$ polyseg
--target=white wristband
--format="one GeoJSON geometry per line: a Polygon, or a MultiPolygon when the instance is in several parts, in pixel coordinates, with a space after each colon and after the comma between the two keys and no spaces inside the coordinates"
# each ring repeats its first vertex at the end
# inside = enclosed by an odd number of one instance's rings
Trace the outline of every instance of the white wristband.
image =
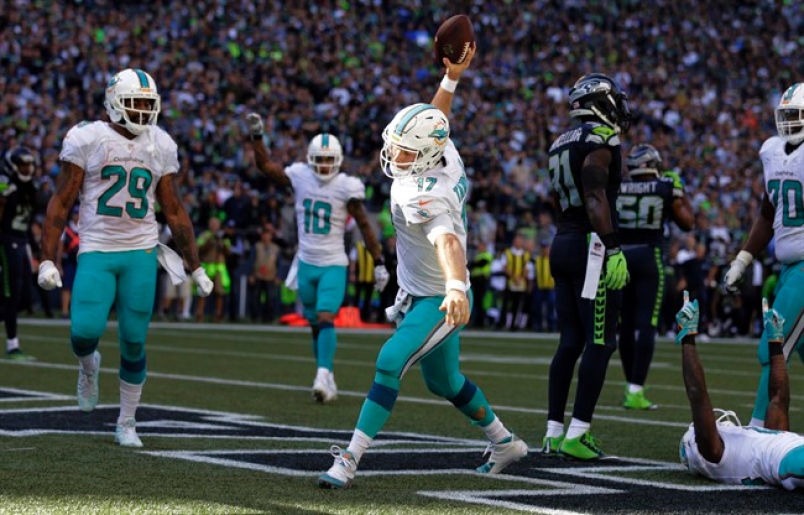
{"type": "Polygon", "coordinates": [[[449,79],[448,75],[445,74],[440,84],[441,88],[450,93],[454,93],[458,84],[458,81],[449,79]]]}
{"type": "Polygon", "coordinates": [[[741,250],[736,257],[735,260],[741,262],[747,267],[751,264],[754,258],[750,252],[743,250],[741,250]]]}
{"type": "Polygon", "coordinates": [[[451,290],[457,290],[466,293],[467,288],[466,287],[466,282],[454,279],[446,281],[445,285],[445,289],[447,293],[451,290]]]}

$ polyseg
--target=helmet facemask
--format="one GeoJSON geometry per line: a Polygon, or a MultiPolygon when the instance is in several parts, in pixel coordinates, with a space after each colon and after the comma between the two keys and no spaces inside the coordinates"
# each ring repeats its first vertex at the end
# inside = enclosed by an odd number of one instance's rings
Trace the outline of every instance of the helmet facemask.
{"type": "Polygon", "coordinates": [[[630,128],[632,115],[628,106],[627,95],[614,80],[602,74],[596,73],[581,77],[569,91],[569,98],[571,107],[570,116],[582,118],[587,117],[595,118],[614,129],[617,134],[624,133],[630,128]]]}
{"type": "Polygon", "coordinates": [[[804,141],[804,107],[787,107],[778,107],[775,111],[775,118],[778,135],[787,142],[796,145],[804,141]]]}
{"type": "Polygon", "coordinates": [[[444,113],[430,104],[415,104],[400,111],[386,127],[382,135],[384,143],[380,153],[381,168],[388,177],[401,178],[420,174],[437,166],[443,155],[449,136],[449,123],[444,113]]]}
{"type": "Polygon", "coordinates": [[[35,174],[37,161],[36,157],[31,151],[24,147],[18,147],[8,151],[5,156],[5,163],[7,168],[16,175],[19,181],[24,182],[28,182],[32,180],[35,174]]]}
{"type": "Polygon", "coordinates": [[[155,125],[161,109],[161,99],[153,79],[146,73],[140,70],[127,69],[114,76],[107,85],[106,92],[105,106],[112,122],[125,127],[131,134],[138,135],[143,133],[149,125],[155,125]]]}
{"type": "Polygon", "coordinates": [[[307,162],[317,177],[323,181],[330,181],[339,173],[343,160],[343,152],[340,143],[336,137],[332,135],[324,133],[316,136],[312,139],[308,147],[307,162]]]}

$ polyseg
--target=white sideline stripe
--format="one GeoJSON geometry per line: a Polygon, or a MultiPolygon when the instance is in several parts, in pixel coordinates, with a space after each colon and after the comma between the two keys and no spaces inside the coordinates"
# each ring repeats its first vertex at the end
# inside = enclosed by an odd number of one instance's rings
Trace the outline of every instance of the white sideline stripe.
{"type": "MultiPolygon", "coordinates": [[[[148,371],[148,377],[220,385],[270,389],[287,391],[308,392],[309,386],[296,386],[284,384],[217,378],[211,377],[176,374],[148,371]]],[[[595,418],[599,420],[606,420],[631,424],[670,427],[687,428],[689,424],[684,423],[596,414],[595,418]]],[[[35,362],[22,362],[0,361],[0,365],[16,365],[29,367],[76,371],[78,366],[57,363],[35,362]]],[[[546,409],[527,408],[499,405],[494,405],[495,411],[506,411],[544,415],[548,414],[546,409]]],[[[399,401],[430,405],[439,405],[450,406],[448,402],[442,399],[429,399],[406,396],[398,396],[399,401]]],[[[361,398],[365,398],[366,392],[339,390],[339,395],[361,398]]],[[[119,369],[101,368],[100,371],[104,373],[118,375],[119,369]]]]}
{"type": "MultiPolygon", "coordinates": [[[[298,333],[309,334],[309,327],[296,327],[253,324],[222,324],[200,323],[164,322],[151,322],[149,327],[155,329],[187,329],[207,332],[214,331],[229,334],[233,332],[298,333]]],[[[475,339],[530,340],[530,343],[536,344],[549,340],[558,343],[559,333],[509,333],[493,331],[480,331],[471,329],[461,330],[461,338],[475,339]]],[[[69,327],[71,321],[67,320],[24,318],[19,318],[18,325],[27,325],[57,327],[69,327]]],[[[393,333],[392,329],[371,329],[337,328],[338,334],[351,335],[382,335],[389,336],[393,333]]],[[[707,345],[716,344],[720,345],[757,346],[757,340],[750,338],[711,338],[707,345]]],[[[674,339],[658,335],[656,343],[674,343],[674,339]]],[[[111,321],[106,324],[109,329],[117,327],[117,321],[111,321]]]]}
{"type": "MultiPolygon", "coordinates": [[[[254,352],[210,350],[199,348],[178,347],[154,344],[148,344],[148,349],[162,352],[184,354],[197,354],[211,356],[220,356],[239,357],[252,359],[279,360],[295,362],[313,362],[312,358],[280,354],[273,354],[254,352]]],[[[488,371],[464,368],[463,372],[471,376],[502,377],[510,379],[519,379],[531,381],[548,381],[550,376],[546,375],[488,371]]],[[[756,390],[743,391],[709,388],[710,395],[727,395],[754,399],[756,390]]],[[[759,375],[748,372],[740,372],[724,369],[707,369],[706,373],[711,376],[719,373],[728,376],[740,375],[756,379],[759,375]]],[[[368,367],[373,368],[375,361],[351,360],[337,358],[334,363],[341,365],[368,367]]],[[[657,383],[651,383],[649,389],[676,392],[685,392],[683,386],[668,385],[657,383]]],[[[64,338],[42,336],[30,336],[28,340],[56,343],[64,343],[64,338]]],[[[662,408],[678,409],[687,410],[688,406],[663,403],[656,403],[662,408]]],[[[606,406],[598,405],[596,409],[607,409],[621,411],[621,406],[606,406]]],[[[118,348],[118,344],[106,341],[99,344],[103,347],[118,348]]],[[[618,389],[622,387],[618,384],[607,382],[603,387],[618,389]]],[[[791,400],[804,400],[804,395],[791,395],[791,400]]],[[[613,361],[609,367],[619,368],[619,364],[613,361]]],[[[680,367],[668,364],[668,368],[678,368],[680,375],[680,367]]],[[[799,408],[791,407],[790,412],[799,411],[799,408]]],[[[484,363],[487,361],[479,359],[473,363],[484,363]]],[[[523,358],[510,358],[518,363],[523,358]]],[[[536,362],[539,358],[531,358],[536,362]]],[[[658,363],[654,362],[652,367],[658,363]]],[[[576,377],[573,382],[577,381],[576,377]]]]}

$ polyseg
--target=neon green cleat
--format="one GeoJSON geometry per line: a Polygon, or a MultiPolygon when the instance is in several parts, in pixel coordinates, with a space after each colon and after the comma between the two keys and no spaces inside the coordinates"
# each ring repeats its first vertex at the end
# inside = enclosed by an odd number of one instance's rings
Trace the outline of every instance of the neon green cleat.
{"type": "Polygon", "coordinates": [[[563,441],[559,449],[559,454],[565,457],[586,461],[595,460],[605,456],[602,450],[599,446],[599,441],[587,430],[585,433],[578,437],[570,439],[566,438],[563,441]]]}
{"type": "Polygon", "coordinates": [[[551,437],[545,436],[542,441],[542,451],[541,451],[543,455],[549,455],[558,454],[560,447],[563,442],[565,437],[564,434],[562,434],[556,437],[551,437]]]}
{"type": "Polygon", "coordinates": [[[15,361],[36,361],[35,357],[25,353],[21,349],[17,348],[6,353],[7,359],[15,361]]]}
{"type": "Polygon", "coordinates": [[[654,410],[658,409],[658,405],[654,404],[653,402],[646,398],[644,389],[634,393],[630,393],[627,388],[624,395],[623,407],[626,409],[637,410],[654,410]]]}

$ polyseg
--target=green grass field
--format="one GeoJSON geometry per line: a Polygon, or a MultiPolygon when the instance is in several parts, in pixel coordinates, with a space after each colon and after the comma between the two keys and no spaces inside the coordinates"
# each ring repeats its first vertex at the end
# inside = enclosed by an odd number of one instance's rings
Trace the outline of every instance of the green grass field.
{"type": "MultiPolygon", "coordinates": [[[[678,464],[678,442],[690,419],[680,372],[680,352],[670,340],[659,340],[649,381],[649,397],[661,406],[656,412],[629,412],[620,407],[624,381],[617,354],[613,358],[593,426],[607,452],[619,458],[588,465],[537,455],[545,423],[548,367],[556,344],[555,337],[464,333],[462,371],[482,387],[503,421],[531,445],[534,453],[499,477],[476,476],[472,469],[484,462],[482,432],[466,423],[460,412],[427,391],[417,369],[406,375],[395,411],[377,444],[364,458],[353,489],[342,491],[318,490],[315,477],[331,465],[330,444],[346,445],[373,374],[374,360],[385,334],[341,332],[335,366],[340,398],[332,405],[316,405],[309,395],[315,368],[307,331],[245,326],[153,324],[148,343],[148,378],[138,416],[138,431],[146,447],[141,450],[122,449],[112,442],[119,401],[117,331],[111,326],[102,341],[101,407],[90,415],[79,412],[74,400],[77,364],[69,349],[67,325],[36,320],[20,325],[20,342],[40,361],[27,365],[0,359],[0,513],[105,513],[448,514],[551,513],[801,513],[804,496],[764,487],[725,487],[688,475],[678,464]]],[[[714,406],[736,410],[745,424],[749,420],[758,370],[752,342],[717,342],[699,345],[714,406]]],[[[791,365],[791,427],[804,428],[802,364],[796,359],[791,365]]]]}

